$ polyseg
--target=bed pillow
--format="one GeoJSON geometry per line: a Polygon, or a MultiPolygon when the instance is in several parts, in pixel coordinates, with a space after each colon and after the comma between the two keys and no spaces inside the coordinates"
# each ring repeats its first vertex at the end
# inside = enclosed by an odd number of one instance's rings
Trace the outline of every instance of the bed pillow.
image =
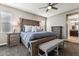
{"type": "Polygon", "coordinates": [[[41,26],[32,26],[32,32],[39,32],[43,31],[43,30],[41,26]]]}
{"type": "Polygon", "coordinates": [[[32,26],[32,32],[37,32],[37,26],[32,26]]]}
{"type": "Polygon", "coordinates": [[[32,26],[24,25],[25,30],[24,28],[25,32],[31,32],[32,30],[32,26]]]}
{"type": "Polygon", "coordinates": [[[37,26],[37,32],[39,32],[43,31],[43,28],[41,26],[37,26]]]}

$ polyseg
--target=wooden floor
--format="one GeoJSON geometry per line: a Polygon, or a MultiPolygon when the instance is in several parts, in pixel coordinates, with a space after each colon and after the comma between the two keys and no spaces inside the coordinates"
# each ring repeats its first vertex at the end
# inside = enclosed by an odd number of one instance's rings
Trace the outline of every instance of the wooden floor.
{"type": "Polygon", "coordinates": [[[28,50],[24,45],[20,44],[21,45],[11,47],[5,46],[0,46],[0,56],[29,56],[30,55],[28,51],[28,50]]]}
{"type": "MultiPolygon", "coordinates": [[[[10,48],[6,46],[2,46],[2,47],[0,47],[0,56],[30,56],[30,54],[29,54],[28,49],[24,45],[21,44],[21,45],[18,46],[15,46],[10,48]]],[[[79,44],[78,43],[67,42],[67,40],[64,45],[64,54],[59,56],[79,56],[79,44]]],[[[51,56],[54,56],[53,54],[51,54],[51,56]]],[[[52,52],[52,53],[54,53],[52,52]]]]}
{"type": "Polygon", "coordinates": [[[64,52],[64,56],[79,56],[79,43],[66,42],[65,41],[64,52]]]}
{"type": "Polygon", "coordinates": [[[67,41],[75,43],[79,43],[79,37],[70,36],[69,40],[68,38],[67,41]]]}

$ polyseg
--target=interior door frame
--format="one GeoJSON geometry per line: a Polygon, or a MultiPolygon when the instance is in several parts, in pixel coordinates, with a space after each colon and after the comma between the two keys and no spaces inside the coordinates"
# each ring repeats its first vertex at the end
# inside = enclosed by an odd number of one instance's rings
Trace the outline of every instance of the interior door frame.
{"type": "Polygon", "coordinates": [[[79,12],[75,12],[67,14],[66,15],[66,37],[68,40],[68,34],[69,36],[68,31],[68,16],[75,15],[75,14],[79,14],[79,12]]]}

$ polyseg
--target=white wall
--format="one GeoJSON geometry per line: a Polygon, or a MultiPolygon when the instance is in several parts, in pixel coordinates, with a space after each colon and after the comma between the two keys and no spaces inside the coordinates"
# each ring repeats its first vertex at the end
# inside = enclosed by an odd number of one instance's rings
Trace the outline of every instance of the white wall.
{"type": "Polygon", "coordinates": [[[66,38],[66,14],[77,12],[79,12],[79,9],[75,9],[64,13],[53,16],[49,17],[48,19],[47,17],[47,31],[51,31],[51,26],[63,26],[63,37],[66,38]]]}
{"type": "MultiPolygon", "coordinates": [[[[39,16],[26,12],[21,11],[7,6],[3,5],[0,4],[0,11],[2,11],[7,12],[12,14],[12,20],[15,21],[19,20],[19,18],[23,18],[27,19],[40,21],[44,23],[42,24],[44,27],[45,23],[45,20],[46,18],[39,16]]],[[[0,44],[6,44],[7,42],[7,35],[4,33],[0,33],[0,44]]]]}
{"type": "Polygon", "coordinates": [[[65,34],[66,30],[65,28],[66,26],[65,22],[66,24],[66,18],[65,14],[61,14],[63,15],[53,16],[55,17],[49,17],[47,20],[47,31],[51,31],[51,26],[63,26],[64,27],[63,30],[64,34],[63,32],[64,36],[66,33],[65,34]],[[63,17],[62,18],[62,16],[63,16],[63,17]]]}

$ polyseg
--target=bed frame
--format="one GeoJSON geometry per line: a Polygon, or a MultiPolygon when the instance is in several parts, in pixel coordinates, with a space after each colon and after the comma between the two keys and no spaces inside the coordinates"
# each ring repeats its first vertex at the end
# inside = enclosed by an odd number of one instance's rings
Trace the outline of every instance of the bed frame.
{"type": "MultiPolygon", "coordinates": [[[[47,37],[40,39],[36,40],[36,39],[32,41],[31,42],[31,46],[33,46],[29,49],[32,56],[38,56],[38,52],[39,48],[38,50],[39,44],[41,44],[54,39],[56,38],[56,36],[54,37],[47,37]]],[[[22,18],[21,19],[21,27],[22,29],[23,25],[30,25],[35,26],[39,26],[40,22],[35,20],[30,20],[22,18]]]]}

